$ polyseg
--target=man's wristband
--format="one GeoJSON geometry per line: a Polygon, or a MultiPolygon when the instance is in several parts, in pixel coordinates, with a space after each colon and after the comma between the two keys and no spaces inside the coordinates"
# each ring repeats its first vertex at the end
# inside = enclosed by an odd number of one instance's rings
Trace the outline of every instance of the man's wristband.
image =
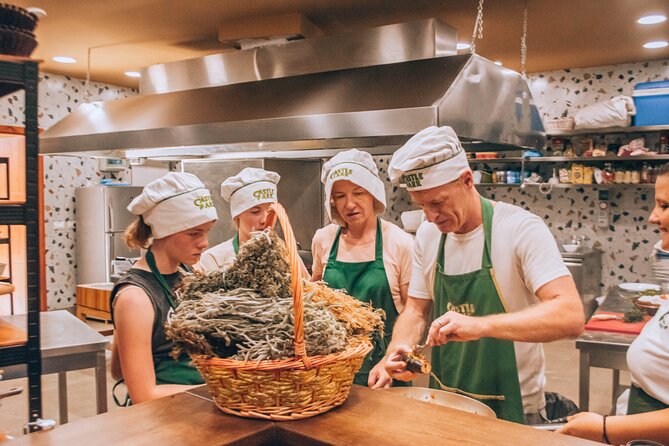
{"type": "Polygon", "coordinates": [[[606,424],[606,420],[608,415],[603,415],[603,431],[602,435],[604,443],[609,444],[611,444],[607,434],[606,424]]]}

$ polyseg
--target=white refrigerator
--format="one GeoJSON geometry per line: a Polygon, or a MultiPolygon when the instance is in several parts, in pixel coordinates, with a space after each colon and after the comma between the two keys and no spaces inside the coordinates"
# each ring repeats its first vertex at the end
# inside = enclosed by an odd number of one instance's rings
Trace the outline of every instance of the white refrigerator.
{"type": "Polygon", "coordinates": [[[75,241],[75,247],[77,270],[77,284],[84,284],[115,281],[118,277],[114,273],[113,263],[125,263],[124,259],[133,259],[140,256],[139,250],[132,250],[126,246],[123,240],[123,234],[126,228],[136,217],[127,210],[128,204],[142,191],[142,187],[128,186],[92,186],[76,188],[75,193],[76,226],[75,241]]]}

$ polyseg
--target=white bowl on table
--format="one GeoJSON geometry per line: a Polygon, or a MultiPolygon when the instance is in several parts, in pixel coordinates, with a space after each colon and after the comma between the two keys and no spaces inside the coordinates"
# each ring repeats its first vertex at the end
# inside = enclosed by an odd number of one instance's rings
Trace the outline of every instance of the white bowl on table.
{"type": "Polygon", "coordinates": [[[576,244],[563,244],[562,247],[564,252],[569,253],[574,253],[578,251],[580,245],[576,244]]]}
{"type": "Polygon", "coordinates": [[[415,233],[418,228],[425,218],[424,214],[422,210],[414,210],[412,211],[402,212],[400,216],[403,226],[404,230],[408,232],[415,233]]]}
{"type": "Polygon", "coordinates": [[[638,293],[650,290],[655,290],[659,294],[661,290],[659,285],[655,284],[647,283],[621,283],[617,286],[622,290],[629,293],[638,293]]]}

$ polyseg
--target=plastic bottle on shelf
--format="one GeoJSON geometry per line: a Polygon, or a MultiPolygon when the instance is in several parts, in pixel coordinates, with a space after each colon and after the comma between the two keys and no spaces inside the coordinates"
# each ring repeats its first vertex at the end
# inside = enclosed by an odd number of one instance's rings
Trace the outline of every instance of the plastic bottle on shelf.
{"type": "Polygon", "coordinates": [[[603,184],[611,184],[615,182],[615,173],[613,168],[612,163],[605,163],[605,167],[602,171],[602,176],[603,184]]]}
{"type": "Polygon", "coordinates": [[[669,133],[663,132],[660,135],[660,142],[659,153],[662,154],[669,154],[669,133]]]}

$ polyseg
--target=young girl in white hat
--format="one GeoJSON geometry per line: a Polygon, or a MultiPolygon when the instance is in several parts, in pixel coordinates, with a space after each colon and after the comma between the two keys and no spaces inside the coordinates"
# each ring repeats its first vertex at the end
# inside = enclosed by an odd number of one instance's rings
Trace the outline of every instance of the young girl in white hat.
{"type": "MultiPolygon", "coordinates": [[[[277,202],[277,185],[280,179],[280,174],[258,168],[247,167],[234,176],[227,178],[221,185],[221,196],[230,203],[231,214],[238,231],[234,237],[205,251],[195,268],[204,272],[209,272],[227,269],[236,259],[240,246],[251,238],[251,232],[264,230],[269,223],[268,217],[271,204],[277,202]]],[[[308,273],[302,264],[303,277],[308,277],[308,273]]]]}
{"type": "Polygon", "coordinates": [[[115,329],[112,364],[112,376],[125,381],[131,401],[137,403],[176,393],[204,382],[186,355],[175,362],[169,355],[173,344],[165,335],[164,324],[176,306],[172,290],[181,280],[180,265],[194,265],[208,246],[207,235],[218,217],[210,193],[196,176],[188,173],[170,173],[145,186],[142,193],[130,203],[127,209],[139,218],[128,227],[125,234],[126,242],[130,247],[146,249],[145,253],[117,283],[112,291],[110,302],[115,329]]]}

